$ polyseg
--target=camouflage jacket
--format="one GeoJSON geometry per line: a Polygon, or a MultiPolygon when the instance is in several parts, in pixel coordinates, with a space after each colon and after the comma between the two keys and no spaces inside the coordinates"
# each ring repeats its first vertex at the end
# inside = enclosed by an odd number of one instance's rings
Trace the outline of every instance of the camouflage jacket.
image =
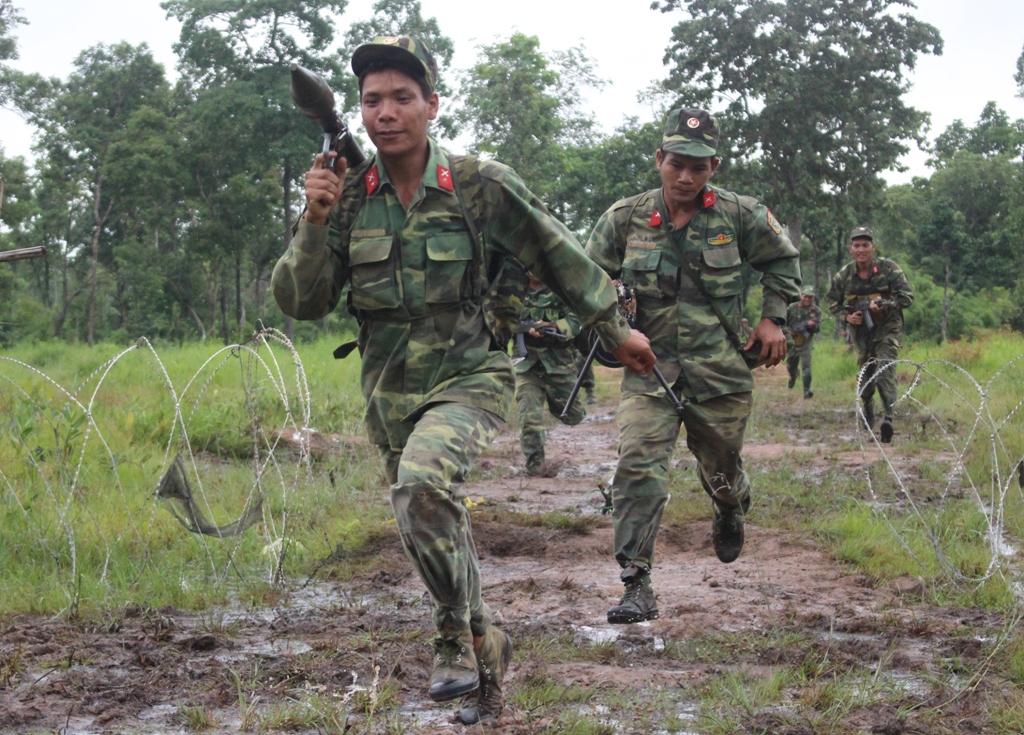
{"type": "Polygon", "coordinates": [[[785,330],[788,336],[794,338],[798,346],[812,342],[814,337],[820,330],[822,315],[821,309],[814,303],[807,307],[803,307],[799,301],[789,305],[786,318],[787,324],[785,330]],[[808,333],[804,335],[801,331],[799,338],[792,326],[812,319],[815,323],[814,327],[807,326],[802,331],[808,333]]]}
{"type": "Polygon", "coordinates": [[[567,374],[575,376],[575,359],[578,352],[574,338],[580,333],[580,323],[565,304],[548,287],[544,286],[539,289],[528,291],[520,319],[529,322],[543,321],[553,323],[560,332],[571,339],[563,340],[551,337],[535,338],[524,334],[524,343],[527,349],[527,356],[516,365],[517,374],[526,372],[539,363],[548,374],[567,374]]]}
{"type": "Polygon", "coordinates": [[[466,200],[483,201],[482,255],[478,253],[454,186],[449,155],[432,140],[422,182],[406,212],[383,166],[374,158],[346,176],[346,187],[365,186],[365,196],[351,212],[336,207],[327,226],[317,226],[300,219],[293,240],[273,271],[272,287],[281,311],[298,319],[320,319],[336,307],[345,284],[350,284],[349,306],[362,320],[357,343],[362,357],[361,382],[366,405],[367,431],[373,443],[402,449],[421,411],[434,402],[460,402],[484,408],[506,419],[514,399],[514,374],[508,354],[499,349],[482,313],[485,296],[474,283],[473,263],[513,258],[542,279],[596,329],[608,348],[617,348],[628,339],[628,325],[617,312],[615,290],[609,279],[589,260],[573,236],[526,187],[512,169],[492,161],[479,162],[479,184],[461,189],[466,200]]]}
{"type": "Polygon", "coordinates": [[[872,262],[870,278],[864,279],[859,276],[855,262],[848,263],[833,277],[826,299],[829,311],[844,323],[851,332],[853,341],[863,353],[869,341],[877,342],[886,338],[898,341],[902,331],[903,321],[902,310],[913,303],[914,297],[909,283],[901,268],[893,260],[877,257],[872,262]],[[893,299],[899,304],[881,315],[871,315],[875,326],[873,330],[869,330],[866,325],[852,325],[845,322],[846,305],[856,301],[876,298],[893,299]]]}
{"type": "MultiPolygon", "coordinates": [[[[751,373],[722,322],[730,324],[732,336],[741,333],[742,263],[746,263],[761,272],[763,290],[762,317],[785,318],[787,304],[798,298],[800,282],[799,255],[770,211],[754,199],[707,186],[702,196],[704,205],[682,232],[672,227],[660,188],[616,202],[599,220],[587,244],[587,254],[607,272],[632,286],[637,297],[638,328],[649,337],[663,375],[697,402],[725,394],[751,391],[754,385],[751,373]],[[699,277],[703,290],[694,280],[699,277]]],[[[660,389],[654,376],[643,378],[627,371],[622,382],[624,392],[657,394],[660,389]]]]}

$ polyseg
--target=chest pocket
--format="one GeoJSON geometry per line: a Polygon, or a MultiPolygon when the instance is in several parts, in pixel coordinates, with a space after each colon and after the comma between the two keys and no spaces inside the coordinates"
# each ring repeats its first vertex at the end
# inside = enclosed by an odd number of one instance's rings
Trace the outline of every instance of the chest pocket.
{"type": "Polygon", "coordinates": [[[425,276],[425,301],[430,304],[456,303],[462,299],[467,268],[473,258],[473,245],[468,231],[431,234],[426,239],[427,268],[425,276]]]}
{"type": "Polygon", "coordinates": [[[628,242],[623,261],[623,280],[632,287],[638,296],[659,298],[661,294],[658,284],[658,269],[662,256],[662,251],[651,242],[643,241],[628,242]]]}
{"type": "Polygon", "coordinates": [[[705,248],[701,252],[704,266],[701,271],[701,280],[709,296],[713,298],[727,298],[741,294],[742,288],[741,258],[738,245],[733,244],[722,247],[705,248]]]}
{"type": "Polygon", "coordinates": [[[354,307],[365,310],[391,309],[400,305],[398,287],[394,264],[392,262],[393,236],[386,237],[354,238],[350,241],[349,256],[351,269],[352,303],[354,307]]]}

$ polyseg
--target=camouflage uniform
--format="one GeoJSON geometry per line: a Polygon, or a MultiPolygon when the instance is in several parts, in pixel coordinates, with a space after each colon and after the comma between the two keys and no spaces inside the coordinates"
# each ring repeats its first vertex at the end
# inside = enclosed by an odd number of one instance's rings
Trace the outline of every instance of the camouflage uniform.
{"type": "Polygon", "coordinates": [[[763,317],[784,319],[787,304],[797,297],[800,282],[798,253],[768,209],[753,199],[709,186],[701,194],[703,206],[683,231],[673,229],[660,188],[617,202],[600,218],[587,244],[587,254],[609,273],[633,287],[637,303],[637,327],[649,337],[663,375],[690,403],[682,419],[666,399],[655,377],[625,372],[622,384],[623,397],[616,416],[619,429],[619,460],[613,483],[615,556],[627,575],[632,567],[649,571],[653,562],[655,539],[668,494],[668,470],[681,424],[686,426],[687,445],[698,461],[698,472],[705,491],[722,507],[746,509],[749,505],[749,484],[740,454],[752,402],[753,377],[737,346],[741,320],[742,263],[746,263],[762,273],[763,317]]]}
{"type": "Polygon", "coordinates": [[[466,473],[508,416],[515,391],[511,360],[495,338],[484,306],[493,275],[487,264],[514,258],[538,276],[598,331],[608,348],[619,348],[629,337],[629,327],[617,312],[615,290],[608,278],[588,260],[571,233],[532,195],[512,169],[492,161],[479,162],[478,175],[469,186],[461,186],[465,210],[453,182],[452,159],[432,139],[422,182],[406,211],[389,180],[386,168],[372,158],[346,175],[346,193],[324,227],[300,220],[289,248],[276,265],[272,281],[275,298],[285,313],[299,319],[321,319],[337,306],[344,286],[350,284],[348,306],[361,320],[357,343],[362,359],[361,384],[366,404],[365,423],[369,437],[384,456],[397,523],[404,548],[432,595],[436,628],[444,635],[471,627],[474,636],[485,635],[490,613],[480,596],[478,562],[461,488],[466,473]],[[476,246],[469,213],[478,202],[482,207],[481,247],[476,246]],[[357,190],[365,196],[345,196],[357,190]]]}
{"type": "Polygon", "coordinates": [[[786,332],[788,337],[793,340],[787,356],[787,365],[790,387],[795,384],[798,374],[802,372],[803,387],[805,395],[810,394],[812,379],[812,356],[815,336],[820,330],[822,315],[821,309],[814,303],[807,307],[802,306],[799,302],[795,302],[788,307],[786,332]],[[804,327],[809,336],[793,330],[792,326],[812,319],[816,325],[804,327]]]}
{"type": "MultiPolygon", "coordinates": [[[[527,293],[521,319],[530,322],[542,321],[553,323],[557,330],[571,339],[566,340],[550,337],[535,338],[524,334],[524,344],[528,351],[526,357],[516,365],[516,398],[522,427],[520,440],[529,473],[535,473],[543,463],[545,442],[544,417],[545,402],[552,415],[559,417],[576,381],[575,358],[578,353],[573,339],[579,332],[579,322],[560,299],[545,286],[527,293]]],[[[568,425],[578,425],[587,413],[582,401],[576,400],[567,418],[559,420],[568,425]]]]}
{"type": "Polygon", "coordinates": [[[897,359],[902,335],[903,321],[902,310],[913,303],[914,298],[909,282],[900,267],[893,261],[876,256],[872,261],[869,279],[860,278],[856,262],[847,263],[833,278],[826,299],[829,311],[838,318],[845,320],[847,304],[866,299],[892,299],[899,303],[897,307],[878,315],[872,314],[874,329],[869,329],[865,324],[855,325],[844,322],[848,333],[857,350],[858,366],[864,371],[861,378],[863,389],[861,397],[868,424],[873,424],[873,398],[876,388],[881,396],[885,420],[891,421],[897,396],[895,369],[886,367],[897,359]]]}

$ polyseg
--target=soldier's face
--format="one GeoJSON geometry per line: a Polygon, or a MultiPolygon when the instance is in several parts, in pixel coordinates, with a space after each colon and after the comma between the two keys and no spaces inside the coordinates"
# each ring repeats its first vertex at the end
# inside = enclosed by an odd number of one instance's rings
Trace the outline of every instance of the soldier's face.
{"type": "Polygon", "coordinates": [[[368,135],[380,154],[386,158],[399,158],[420,153],[426,145],[428,122],[436,118],[438,110],[438,97],[435,92],[425,99],[422,90],[415,80],[402,72],[392,69],[386,69],[378,72],[371,72],[364,77],[360,103],[363,123],[368,135]]]}
{"type": "Polygon", "coordinates": [[[849,249],[854,261],[859,265],[863,265],[870,264],[874,258],[875,246],[872,240],[868,238],[856,238],[850,242],[849,249]]]}
{"type": "Polygon", "coordinates": [[[656,154],[656,162],[661,178],[666,203],[671,207],[693,205],[710,178],[717,169],[720,160],[714,157],[698,158],[670,152],[664,152],[659,149],[656,154]]]}
{"type": "Polygon", "coordinates": [[[806,307],[804,308],[811,306],[813,301],[813,297],[809,294],[804,294],[801,298],[801,306],[806,307]]]}

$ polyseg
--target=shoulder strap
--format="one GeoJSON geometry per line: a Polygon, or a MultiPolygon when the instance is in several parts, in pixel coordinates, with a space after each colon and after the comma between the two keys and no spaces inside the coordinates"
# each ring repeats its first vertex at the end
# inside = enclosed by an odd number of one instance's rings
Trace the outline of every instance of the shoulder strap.
{"type": "Polygon", "coordinates": [[[454,189],[467,224],[474,250],[472,279],[472,298],[477,301],[487,289],[486,270],[484,266],[485,250],[482,232],[486,224],[482,194],[482,183],[478,157],[470,155],[454,156],[449,155],[449,166],[453,174],[454,189]],[[470,187],[471,196],[467,198],[465,188],[470,187]]]}

